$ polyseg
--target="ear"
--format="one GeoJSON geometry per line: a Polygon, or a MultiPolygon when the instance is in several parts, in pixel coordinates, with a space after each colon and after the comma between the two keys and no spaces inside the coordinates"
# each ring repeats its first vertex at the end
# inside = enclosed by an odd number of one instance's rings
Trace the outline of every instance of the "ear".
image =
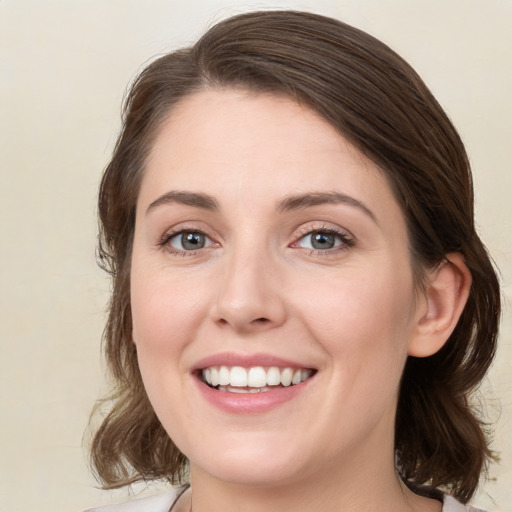
{"type": "Polygon", "coordinates": [[[441,349],[455,328],[468,298],[472,280],[471,274],[464,261],[463,256],[459,253],[449,253],[441,264],[429,273],[426,288],[419,301],[414,332],[410,342],[408,354],[417,357],[426,357],[432,355],[441,349]]]}

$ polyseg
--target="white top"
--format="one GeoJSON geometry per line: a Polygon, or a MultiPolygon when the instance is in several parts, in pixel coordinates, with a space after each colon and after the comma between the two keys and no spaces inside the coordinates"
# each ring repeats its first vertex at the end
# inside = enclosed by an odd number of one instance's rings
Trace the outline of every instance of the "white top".
{"type": "Polygon", "coordinates": [[[89,509],[83,512],[169,512],[172,507],[179,496],[179,489],[173,489],[169,491],[145,498],[132,500],[125,503],[102,506],[95,508],[89,509]]]}
{"type": "MultiPolygon", "coordinates": [[[[172,507],[175,503],[180,494],[179,489],[174,489],[170,491],[146,498],[133,500],[129,502],[119,504],[103,506],[87,510],[83,512],[170,512],[172,507]]],[[[479,509],[459,503],[456,499],[445,494],[442,512],[485,512],[479,509]]]]}

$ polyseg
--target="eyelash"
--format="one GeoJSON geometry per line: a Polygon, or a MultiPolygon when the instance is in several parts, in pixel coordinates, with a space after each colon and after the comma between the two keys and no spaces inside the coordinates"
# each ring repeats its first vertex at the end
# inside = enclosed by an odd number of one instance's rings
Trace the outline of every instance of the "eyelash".
{"type": "MultiPolygon", "coordinates": [[[[201,229],[187,228],[182,228],[164,234],[157,245],[165,249],[172,255],[191,256],[197,255],[200,251],[209,248],[217,243],[201,229]],[[210,246],[200,248],[196,250],[184,250],[176,249],[169,243],[178,236],[182,236],[187,233],[202,235],[210,241],[210,246]]],[[[298,243],[307,237],[313,234],[322,234],[333,235],[341,242],[339,245],[329,249],[307,249],[310,256],[319,256],[326,257],[333,256],[341,252],[346,251],[355,245],[355,241],[344,231],[328,226],[320,226],[322,227],[306,228],[302,229],[294,242],[289,246],[299,248],[298,243]]]]}
{"type": "Polygon", "coordinates": [[[216,245],[212,238],[203,231],[205,230],[190,228],[181,228],[174,231],[166,232],[162,237],[158,244],[158,245],[166,250],[172,255],[185,256],[183,257],[197,255],[200,251],[208,248],[212,245],[216,245]],[[183,236],[185,234],[197,234],[202,235],[210,241],[211,245],[207,247],[200,248],[196,250],[182,250],[172,247],[171,241],[179,236],[183,236]]]}
{"type": "Polygon", "coordinates": [[[315,249],[313,248],[309,249],[309,255],[312,256],[331,257],[346,251],[355,245],[354,239],[347,234],[348,233],[339,229],[327,226],[321,226],[319,227],[308,227],[301,230],[297,239],[291,246],[296,246],[300,241],[313,234],[323,234],[332,235],[338,239],[341,243],[339,245],[329,249],[315,249]]]}

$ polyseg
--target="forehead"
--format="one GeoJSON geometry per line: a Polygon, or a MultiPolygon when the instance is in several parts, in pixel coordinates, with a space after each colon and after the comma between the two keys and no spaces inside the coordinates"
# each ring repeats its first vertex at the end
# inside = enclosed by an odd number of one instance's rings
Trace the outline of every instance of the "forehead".
{"type": "MultiPolygon", "coordinates": [[[[210,89],[190,95],[176,105],[158,130],[146,166],[150,172],[164,160],[180,163],[189,160],[200,161],[214,156],[227,158],[236,151],[238,156],[251,155],[253,163],[258,150],[264,149],[257,163],[261,169],[271,165],[270,158],[280,161],[291,160],[297,153],[308,161],[322,154],[350,153],[353,161],[362,167],[377,167],[343,138],[334,127],[312,110],[285,96],[234,89],[210,89]]],[[[251,163],[242,159],[236,169],[242,170],[251,163]]]]}
{"type": "MultiPolygon", "coordinates": [[[[188,96],[177,105],[161,126],[151,153],[151,160],[158,158],[167,142],[180,142],[172,148],[176,159],[193,149],[200,149],[194,156],[197,159],[206,154],[228,155],[236,149],[240,153],[250,153],[253,158],[255,150],[265,148],[265,153],[260,160],[268,160],[269,156],[281,159],[294,156],[289,150],[303,148],[302,153],[314,154],[327,151],[347,150],[348,146],[345,141],[332,126],[312,110],[283,95],[251,92],[244,89],[210,89],[188,96]]],[[[354,157],[360,154],[354,149],[354,157]]]]}
{"type": "Polygon", "coordinates": [[[148,158],[139,198],[140,202],[152,202],[156,193],[164,193],[166,189],[187,190],[198,188],[214,196],[225,196],[230,192],[240,196],[248,192],[245,201],[260,202],[285,195],[318,191],[335,191],[355,195],[362,194],[374,204],[395,202],[384,173],[343,137],[333,126],[312,110],[287,97],[229,89],[200,91],[186,98],[175,107],[160,128],[148,158]]]}

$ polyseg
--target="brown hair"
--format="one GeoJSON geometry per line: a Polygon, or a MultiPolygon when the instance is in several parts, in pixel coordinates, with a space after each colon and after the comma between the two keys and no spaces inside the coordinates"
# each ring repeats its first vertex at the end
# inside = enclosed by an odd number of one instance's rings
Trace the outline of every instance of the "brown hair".
{"type": "Polygon", "coordinates": [[[472,178],[465,149],[453,125],[421,79],[403,59],[374,37],[338,21],[318,15],[291,11],[268,11],[239,15],[214,25],[193,47],[169,53],[149,65],[135,81],[125,102],[122,131],[102,181],[99,198],[100,231],[99,262],[113,277],[113,291],[105,334],[105,353],[115,384],[110,410],[93,438],[91,461],[105,487],[118,487],[135,481],[163,478],[176,483],[184,478],[187,461],[162,428],[144,391],[131,334],[130,265],[137,195],[146,157],[159,126],[182,98],[209,87],[234,87],[287,95],[315,110],[384,171],[395,193],[407,221],[415,275],[421,280],[421,271],[440,264],[448,252],[462,252],[473,278],[469,299],[457,327],[443,348],[430,358],[408,358],[402,380],[396,420],[395,439],[398,469],[404,481],[414,488],[423,485],[447,488],[464,503],[471,497],[491,455],[483,426],[469,399],[488,369],[495,352],[500,306],[499,282],[488,255],[474,228],[472,178]]]}

